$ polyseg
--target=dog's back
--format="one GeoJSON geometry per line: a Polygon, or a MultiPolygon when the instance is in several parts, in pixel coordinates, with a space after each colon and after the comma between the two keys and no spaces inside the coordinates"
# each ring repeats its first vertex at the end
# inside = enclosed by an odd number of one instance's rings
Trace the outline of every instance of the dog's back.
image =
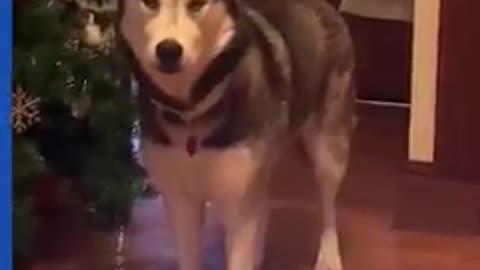
{"type": "MultiPolygon", "coordinates": [[[[343,20],[330,4],[323,0],[248,0],[249,5],[266,19],[273,28],[272,31],[278,31],[281,35],[281,42],[285,42],[291,72],[292,86],[289,93],[290,113],[290,123],[294,129],[301,126],[311,113],[321,114],[325,111],[327,92],[337,90],[328,88],[328,80],[332,72],[353,72],[354,58],[352,43],[347,26],[343,20]]],[[[346,100],[346,104],[337,104],[337,106],[353,106],[354,89],[352,84],[349,97],[350,101],[346,100]]]]}

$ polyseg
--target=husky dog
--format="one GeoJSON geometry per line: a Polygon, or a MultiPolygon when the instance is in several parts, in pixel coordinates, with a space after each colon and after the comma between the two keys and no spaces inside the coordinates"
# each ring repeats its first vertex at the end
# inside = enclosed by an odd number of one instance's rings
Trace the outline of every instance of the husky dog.
{"type": "Polygon", "coordinates": [[[351,39],[343,20],[327,2],[323,0],[121,0],[119,4],[118,34],[134,69],[134,80],[138,87],[138,105],[141,123],[143,159],[151,181],[163,195],[175,238],[180,270],[201,270],[201,230],[207,201],[219,213],[225,226],[227,265],[228,270],[254,270],[261,260],[265,221],[268,182],[274,162],[292,141],[301,141],[309,156],[322,198],[320,207],[322,222],[316,270],[342,270],[335,214],[335,198],[348,164],[350,141],[355,125],[352,74],[354,67],[351,39]]]}

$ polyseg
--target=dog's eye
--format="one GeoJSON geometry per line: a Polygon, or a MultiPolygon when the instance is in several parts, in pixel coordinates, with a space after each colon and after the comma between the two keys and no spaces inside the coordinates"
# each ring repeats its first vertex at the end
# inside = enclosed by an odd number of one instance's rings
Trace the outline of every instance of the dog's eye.
{"type": "Polygon", "coordinates": [[[142,0],[143,4],[147,7],[151,9],[157,9],[159,6],[159,0],[142,0]]]}
{"type": "Polygon", "coordinates": [[[188,5],[188,9],[192,12],[198,12],[207,4],[208,0],[191,0],[188,5]]]}

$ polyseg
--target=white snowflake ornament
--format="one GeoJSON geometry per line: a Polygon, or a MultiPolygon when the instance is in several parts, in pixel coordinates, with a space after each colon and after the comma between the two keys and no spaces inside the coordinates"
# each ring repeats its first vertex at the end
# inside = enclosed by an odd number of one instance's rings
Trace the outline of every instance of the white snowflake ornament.
{"type": "Polygon", "coordinates": [[[34,124],[40,121],[40,111],[39,106],[40,102],[40,98],[38,97],[35,98],[28,95],[21,86],[18,86],[13,94],[12,115],[11,114],[12,124],[13,128],[17,134],[21,134],[34,124]]]}

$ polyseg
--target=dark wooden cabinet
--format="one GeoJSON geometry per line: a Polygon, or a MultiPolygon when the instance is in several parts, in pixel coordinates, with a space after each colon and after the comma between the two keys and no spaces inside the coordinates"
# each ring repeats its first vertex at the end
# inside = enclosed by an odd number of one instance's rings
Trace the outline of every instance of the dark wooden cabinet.
{"type": "MultiPolygon", "coordinates": [[[[412,32],[413,28],[411,23],[398,21],[374,19],[356,16],[348,14],[343,14],[351,31],[355,46],[357,62],[357,79],[358,97],[362,99],[410,103],[410,83],[412,44],[412,32]]],[[[342,0],[326,0],[336,8],[338,8],[342,0]]]]}
{"type": "MultiPolygon", "coordinates": [[[[412,44],[412,32],[413,28],[411,23],[399,21],[374,19],[356,16],[348,14],[343,14],[350,29],[354,42],[356,52],[357,68],[357,79],[358,97],[364,99],[382,101],[399,102],[410,103],[410,84],[412,44]]],[[[342,0],[328,0],[329,3],[338,8],[342,0]]]]}
{"type": "Polygon", "coordinates": [[[365,99],[383,101],[410,103],[410,87],[412,40],[412,24],[408,22],[389,20],[384,20],[367,18],[346,14],[344,14],[352,34],[356,51],[357,61],[357,78],[358,98],[365,99]]]}

